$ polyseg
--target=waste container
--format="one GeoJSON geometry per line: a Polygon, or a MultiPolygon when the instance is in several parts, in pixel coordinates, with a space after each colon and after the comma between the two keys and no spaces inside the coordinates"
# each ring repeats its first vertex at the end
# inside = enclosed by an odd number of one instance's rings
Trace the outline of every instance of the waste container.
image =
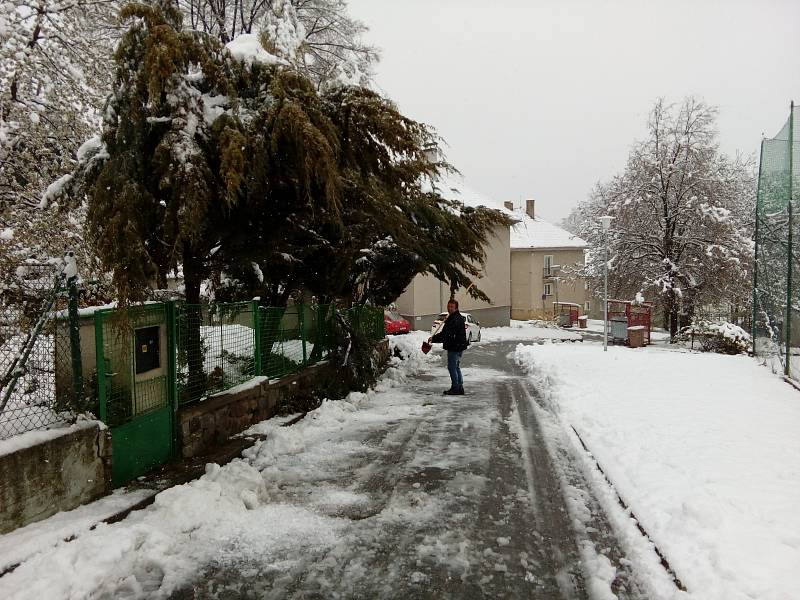
{"type": "Polygon", "coordinates": [[[610,318],[610,343],[627,343],[628,337],[628,328],[627,317],[623,315],[610,318]]]}
{"type": "Polygon", "coordinates": [[[645,326],[632,326],[627,328],[628,338],[628,343],[629,347],[633,348],[637,348],[645,346],[645,326]]]}
{"type": "Polygon", "coordinates": [[[588,316],[583,315],[585,316],[579,316],[578,319],[579,328],[584,329],[588,328],[587,327],[588,320],[588,316]]]}

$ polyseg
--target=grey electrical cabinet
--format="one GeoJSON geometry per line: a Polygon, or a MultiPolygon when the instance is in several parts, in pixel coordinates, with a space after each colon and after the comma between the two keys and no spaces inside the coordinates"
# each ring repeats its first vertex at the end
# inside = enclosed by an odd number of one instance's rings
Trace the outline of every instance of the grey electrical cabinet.
{"type": "Polygon", "coordinates": [[[626,343],[628,338],[628,321],[626,316],[616,316],[611,318],[610,329],[610,336],[612,343],[626,343]]]}

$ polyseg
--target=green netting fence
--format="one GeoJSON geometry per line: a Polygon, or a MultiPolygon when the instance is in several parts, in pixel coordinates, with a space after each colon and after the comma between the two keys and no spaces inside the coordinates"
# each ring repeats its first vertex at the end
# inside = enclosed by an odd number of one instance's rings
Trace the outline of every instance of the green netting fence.
{"type": "Polygon", "coordinates": [[[756,216],[754,285],[753,296],[753,328],[754,354],[763,358],[792,377],[800,377],[800,277],[797,246],[800,241],[800,217],[797,213],[797,200],[800,187],[800,108],[792,104],[788,120],[776,137],[762,140],[759,171],[756,216]]]}

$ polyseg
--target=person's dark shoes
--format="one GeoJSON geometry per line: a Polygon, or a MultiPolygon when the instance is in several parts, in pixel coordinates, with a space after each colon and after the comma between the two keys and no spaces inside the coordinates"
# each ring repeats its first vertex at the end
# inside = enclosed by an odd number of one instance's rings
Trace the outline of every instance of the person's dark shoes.
{"type": "Polygon", "coordinates": [[[451,388],[443,392],[443,395],[448,396],[453,395],[457,395],[457,389],[451,387],[451,388]]]}
{"type": "Polygon", "coordinates": [[[465,394],[463,386],[459,386],[456,390],[453,395],[461,395],[463,396],[465,394]]]}

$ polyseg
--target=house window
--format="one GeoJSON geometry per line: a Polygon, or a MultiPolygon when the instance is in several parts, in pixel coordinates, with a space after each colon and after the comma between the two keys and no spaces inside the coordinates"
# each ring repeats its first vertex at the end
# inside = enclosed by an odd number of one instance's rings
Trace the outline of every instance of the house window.
{"type": "Polygon", "coordinates": [[[554,255],[544,255],[544,270],[546,275],[552,275],[552,270],[554,255]]]}
{"type": "Polygon", "coordinates": [[[547,296],[551,296],[552,294],[552,284],[548,283],[544,284],[544,295],[547,296]]]}
{"type": "Polygon", "coordinates": [[[591,305],[589,301],[586,301],[585,304],[584,309],[587,314],[589,313],[591,309],[591,305]]]}

